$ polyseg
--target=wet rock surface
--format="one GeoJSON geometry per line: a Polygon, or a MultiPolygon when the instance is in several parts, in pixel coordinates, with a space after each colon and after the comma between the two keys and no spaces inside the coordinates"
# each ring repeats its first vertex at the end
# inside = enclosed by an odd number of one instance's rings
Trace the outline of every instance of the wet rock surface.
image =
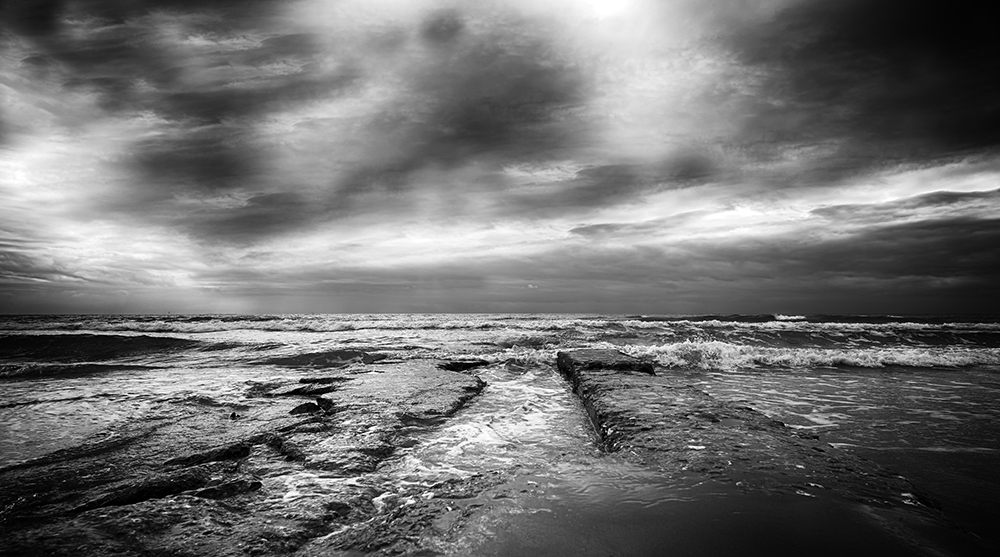
{"type": "MultiPolygon", "coordinates": [[[[284,554],[305,547],[367,551],[407,543],[407,539],[453,509],[420,487],[410,496],[388,488],[370,473],[408,442],[415,429],[430,427],[452,415],[486,387],[478,377],[442,370],[433,361],[369,366],[358,360],[348,374],[333,380],[247,386],[248,403],[237,410],[223,406],[206,412],[203,405],[166,405],[151,419],[125,425],[107,439],[0,469],[0,555],[265,555],[284,554]],[[322,495],[308,494],[309,482],[326,482],[322,495]],[[333,387],[318,398],[315,391],[294,390],[314,386],[333,387]],[[267,396],[277,390],[282,396],[267,396]]],[[[463,487],[453,484],[438,491],[459,491],[463,487]]]]}
{"type": "Polygon", "coordinates": [[[450,371],[464,372],[488,365],[489,365],[489,361],[478,359],[474,359],[470,360],[452,360],[439,364],[439,368],[450,371]]]}
{"type": "MultiPolygon", "coordinates": [[[[510,524],[513,516],[532,523],[522,501],[544,502],[545,488],[516,462],[440,481],[400,481],[398,463],[421,434],[446,431],[458,412],[475,401],[488,385],[473,373],[504,368],[509,375],[525,373],[518,363],[497,364],[476,360],[390,362],[337,350],[279,365],[296,368],[287,377],[247,383],[238,404],[211,404],[193,396],[191,404],[164,403],[153,408],[145,419],[123,424],[105,438],[0,470],[0,555],[191,556],[300,555],[478,555],[497,524],[510,524]]],[[[721,401],[692,386],[686,376],[656,371],[651,365],[614,351],[582,350],[559,353],[556,367],[569,379],[595,427],[603,455],[590,445],[586,424],[565,384],[546,368],[543,372],[569,402],[568,413],[580,417],[580,454],[565,450],[563,460],[623,460],[631,467],[678,475],[702,476],[755,494],[836,499],[860,508],[868,520],[913,542],[917,554],[957,554],[920,537],[928,530],[956,535],[930,500],[906,480],[849,452],[832,448],[817,437],[795,431],[747,406],[721,401]]],[[[495,423],[484,423],[474,434],[499,454],[517,444],[495,423]]],[[[536,409],[527,403],[499,411],[537,420],[536,409]]],[[[490,390],[477,403],[486,407],[490,390]]]]}
{"type": "Polygon", "coordinates": [[[603,449],[631,462],[675,474],[699,474],[715,480],[732,483],[746,491],[832,498],[853,504],[916,547],[932,548],[931,553],[952,554],[947,547],[938,548],[923,538],[922,530],[950,531],[947,543],[967,549],[974,546],[949,524],[936,503],[905,478],[866,459],[823,442],[817,435],[796,430],[745,405],[719,400],[692,385],[684,374],[667,372],[656,374],[648,363],[613,350],[589,349],[557,353],[557,368],[566,376],[589,414],[603,449]]]}

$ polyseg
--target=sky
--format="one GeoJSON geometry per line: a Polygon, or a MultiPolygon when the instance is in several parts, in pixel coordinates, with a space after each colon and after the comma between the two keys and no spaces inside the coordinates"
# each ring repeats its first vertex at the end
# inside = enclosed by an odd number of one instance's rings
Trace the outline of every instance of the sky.
{"type": "Polygon", "coordinates": [[[682,314],[699,313],[1000,313],[1000,37],[982,2],[891,0],[1,0],[0,5],[0,313],[169,313],[530,312],[682,314]]]}

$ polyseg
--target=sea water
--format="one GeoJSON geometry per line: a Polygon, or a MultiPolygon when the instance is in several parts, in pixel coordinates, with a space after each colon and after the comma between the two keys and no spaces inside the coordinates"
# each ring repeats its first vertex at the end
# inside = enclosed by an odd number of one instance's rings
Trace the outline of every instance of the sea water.
{"type": "MultiPolygon", "coordinates": [[[[556,351],[575,348],[614,348],[656,362],[664,373],[679,373],[716,398],[741,401],[795,428],[813,430],[829,443],[849,448],[904,475],[940,502],[949,518],[991,544],[997,543],[1000,452],[1000,323],[997,319],[956,316],[662,316],[429,314],[425,315],[360,315],[0,316],[0,467],[113,435],[116,423],[153,418],[168,404],[195,401],[227,408],[245,405],[246,382],[298,377],[290,368],[261,362],[343,349],[380,353],[394,359],[479,358],[494,364],[478,371],[489,387],[455,417],[419,436],[417,444],[402,450],[377,473],[402,482],[427,483],[515,466],[525,494],[511,516],[482,528],[500,542],[477,549],[484,554],[550,553],[608,555],[654,555],[669,546],[683,554],[733,553],[726,539],[752,540],[766,552],[817,550],[831,554],[851,549],[837,545],[839,529],[818,526],[857,519],[836,514],[836,507],[756,496],[734,496],[730,488],[700,479],[658,475],[600,455],[586,415],[554,367],[556,351]],[[782,537],[764,536],[793,515],[804,527],[784,524],[782,537]],[[744,534],[722,538],[712,534],[713,525],[744,534]],[[789,504],[802,506],[790,516],[789,504]]],[[[289,477],[289,490],[322,490],[322,480],[289,477]]],[[[859,537],[875,549],[882,540],[858,524],[859,537]]]]}

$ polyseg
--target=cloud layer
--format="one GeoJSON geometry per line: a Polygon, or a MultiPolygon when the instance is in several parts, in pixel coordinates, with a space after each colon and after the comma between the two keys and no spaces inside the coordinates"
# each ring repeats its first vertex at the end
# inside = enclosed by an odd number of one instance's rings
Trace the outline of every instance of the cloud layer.
{"type": "Polygon", "coordinates": [[[983,301],[996,277],[1000,112],[995,60],[1000,59],[1000,41],[975,3],[938,4],[897,0],[609,1],[202,0],[12,1],[0,5],[0,258],[0,303],[6,311],[265,311],[951,312],[1000,310],[983,301]]]}

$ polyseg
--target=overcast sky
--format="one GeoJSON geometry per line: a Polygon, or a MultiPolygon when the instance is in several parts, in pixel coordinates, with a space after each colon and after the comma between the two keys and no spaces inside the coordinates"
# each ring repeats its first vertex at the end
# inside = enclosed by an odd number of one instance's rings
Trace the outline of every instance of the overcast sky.
{"type": "Polygon", "coordinates": [[[903,0],[4,0],[0,5],[0,312],[353,312],[466,311],[665,313],[933,313],[1000,312],[1000,33],[980,2],[903,0]]]}

